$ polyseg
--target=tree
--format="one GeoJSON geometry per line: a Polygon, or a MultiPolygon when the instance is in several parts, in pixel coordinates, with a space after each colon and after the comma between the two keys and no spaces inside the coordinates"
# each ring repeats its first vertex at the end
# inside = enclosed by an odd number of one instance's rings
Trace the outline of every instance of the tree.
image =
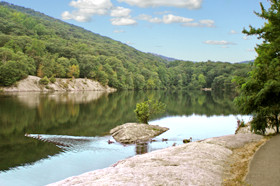
{"type": "Polygon", "coordinates": [[[0,67],[0,85],[9,86],[13,85],[15,82],[26,77],[27,77],[27,71],[28,73],[27,65],[21,62],[13,61],[9,61],[2,65],[0,67]]]}
{"type": "Polygon", "coordinates": [[[205,87],[206,83],[205,76],[203,74],[199,74],[198,79],[199,84],[201,87],[205,87]]]}
{"type": "Polygon", "coordinates": [[[279,130],[280,99],[280,18],[280,0],[270,0],[271,7],[267,10],[264,7],[261,2],[261,13],[254,13],[258,16],[266,20],[267,21],[262,28],[253,28],[251,25],[249,30],[243,30],[243,33],[250,35],[258,35],[259,38],[263,39],[263,43],[257,46],[256,49],[258,56],[255,61],[251,72],[249,78],[246,79],[246,82],[240,85],[240,96],[235,99],[235,103],[244,114],[253,114],[252,129],[256,132],[264,133],[267,126],[276,127],[278,134],[279,130]]]}
{"type": "Polygon", "coordinates": [[[136,109],[134,111],[139,122],[143,123],[148,124],[148,120],[149,121],[151,116],[155,114],[157,114],[165,111],[166,107],[166,105],[165,104],[158,101],[152,100],[154,99],[149,99],[149,100],[139,103],[136,104],[136,109]]]}
{"type": "Polygon", "coordinates": [[[144,88],[145,84],[145,79],[143,75],[139,74],[135,74],[134,77],[133,82],[134,80],[134,86],[136,90],[140,90],[144,88]]]}
{"type": "Polygon", "coordinates": [[[78,78],[80,74],[79,65],[77,65],[73,64],[73,65],[69,67],[69,72],[67,73],[67,77],[73,77],[78,78]]]}

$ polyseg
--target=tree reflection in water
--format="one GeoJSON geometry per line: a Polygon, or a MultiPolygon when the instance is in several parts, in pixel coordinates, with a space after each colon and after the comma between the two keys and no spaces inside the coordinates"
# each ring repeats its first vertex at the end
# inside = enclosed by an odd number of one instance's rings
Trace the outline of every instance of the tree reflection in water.
{"type": "MultiPolygon", "coordinates": [[[[223,115],[238,114],[233,104],[234,96],[226,94],[216,94],[213,92],[170,91],[122,91],[109,94],[97,92],[59,93],[28,93],[6,94],[0,94],[0,145],[1,159],[0,170],[6,170],[13,167],[36,161],[61,152],[55,145],[24,137],[25,133],[32,134],[67,135],[72,136],[86,136],[91,137],[108,135],[109,131],[116,126],[122,124],[129,122],[136,122],[134,110],[136,103],[141,102],[150,98],[161,101],[167,105],[167,109],[165,113],[153,117],[152,119],[158,119],[164,116],[189,116],[194,114],[210,116],[215,115],[223,115]]],[[[148,151],[148,144],[137,145],[136,150],[137,155],[148,151]]]]}

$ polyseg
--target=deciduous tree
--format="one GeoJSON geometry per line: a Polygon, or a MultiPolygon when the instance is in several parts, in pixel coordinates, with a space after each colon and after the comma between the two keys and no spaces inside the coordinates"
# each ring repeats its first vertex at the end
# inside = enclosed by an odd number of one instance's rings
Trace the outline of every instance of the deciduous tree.
{"type": "Polygon", "coordinates": [[[148,122],[150,119],[152,115],[160,113],[165,111],[166,106],[165,104],[158,101],[152,100],[154,99],[149,99],[149,100],[139,103],[137,103],[136,108],[134,111],[138,120],[142,123],[148,124],[148,122]]]}

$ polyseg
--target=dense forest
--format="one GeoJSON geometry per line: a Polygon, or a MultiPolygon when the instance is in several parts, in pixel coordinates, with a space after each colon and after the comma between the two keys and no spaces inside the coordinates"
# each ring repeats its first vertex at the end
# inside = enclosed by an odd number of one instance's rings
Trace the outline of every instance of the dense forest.
{"type": "Polygon", "coordinates": [[[194,89],[209,88],[221,90],[232,90],[235,86],[232,80],[238,77],[247,77],[250,70],[251,66],[247,64],[234,64],[208,61],[202,62],[174,61],[170,62],[158,56],[148,53],[141,52],[127,45],[109,38],[98,35],[79,27],[55,19],[33,10],[13,5],[5,2],[0,2],[0,86],[11,86],[17,81],[31,75],[48,78],[90,78],[98,81],[102,84],[121,89],[165,89],[170,88],[175,89],[194,89]]]}

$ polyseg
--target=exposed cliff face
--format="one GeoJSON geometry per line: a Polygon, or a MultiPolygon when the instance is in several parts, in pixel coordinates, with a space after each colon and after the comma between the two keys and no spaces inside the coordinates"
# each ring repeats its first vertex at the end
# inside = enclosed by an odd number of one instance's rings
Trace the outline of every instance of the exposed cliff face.
{"type": "Polygon", "coordinates": [[[55,83],[50,83],[47,85],[41,85],[39,82],[41,78],[34,76],[28,76],[27,78],[18,82],[17,85],[11,87],[3,88],[4,93],[5,92],[39,92],[60,91],[102,91],[111,92],[116,91],[116,89],[108,87],[109,86],[102,86],[99,82],[88,79],[84,79],[80,78],[76,79],[67,79],[57,78],[55,83]]]}

